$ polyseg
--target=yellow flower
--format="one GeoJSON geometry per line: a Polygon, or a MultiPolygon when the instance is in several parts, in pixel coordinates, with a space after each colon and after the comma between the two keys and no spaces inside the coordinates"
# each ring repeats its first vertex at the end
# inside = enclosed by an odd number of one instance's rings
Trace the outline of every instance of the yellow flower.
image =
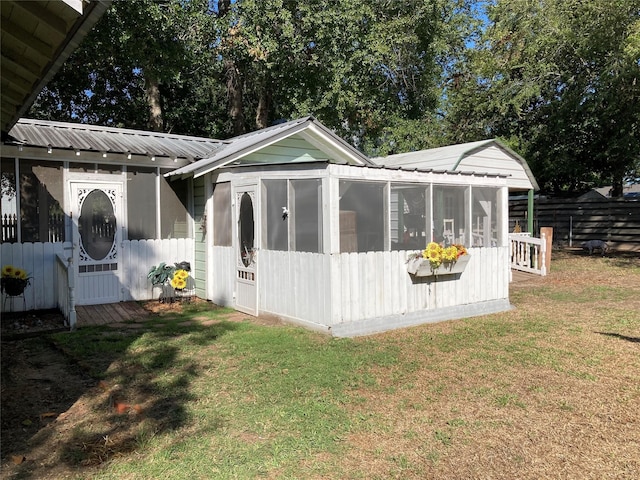
{"type": "Polygon", "coordinates": [[[181,277],[174,276],[172,280],[171,281],[171,286],[176,289],[184,289],[186,286],[186,280],[183,278],[179,278],[181,277]]]}
{"type": "Polygon", "coordinates": [[[176,278],[176,277],[180,279],[185,280],[188,278],[189,274],[186,270],[182,269],[178,269],[174,274],[174,278],[176,278]]]}
{"type": "Polygon", "coordinates": [[[14,278],[16,278],[24,280],[27,278],[27,275],[25,271],[19,268],[15,269],[13,274],[14,278]]]}
{"type": "Polygon", "coordinates": [[[15,268],[11,265],[5,265],[2,269],[2,277],[12,277],[14,276],[15,268]]]}
{"type": "Polygon", "coordinates": [[[449,262],[453,262],[457,260],[458,256],[458,250],[455,246],[451,246],[444,249],[443,256],[444,261],[449,262]]]}

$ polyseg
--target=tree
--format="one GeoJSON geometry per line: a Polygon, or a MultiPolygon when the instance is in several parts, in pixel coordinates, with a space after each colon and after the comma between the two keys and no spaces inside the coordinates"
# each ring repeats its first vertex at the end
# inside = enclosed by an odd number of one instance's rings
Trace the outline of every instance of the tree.
{"type": "Polygon", "coordinates": [[[267,0],[166,0],[162,2],[137,0],[115,3],[38,100],[31,114],[38,117],[225,137],[268,126],[275,121],[312,114],[369,153],[392,153],[400,148],[421,149],[436,142],[434,132],[440,132],[437,112],[440,96],[438,85],[445,51],[454,35],[443,41],[443,32],[454,32],[446,26],[452,18],[463,18],[456,13],[463,0],[413,0],[406,2],[371,0],[267,0]]]}
{"type": "Polygon", "coordinates": [[[114,2],[85,40],[41,94],[29,114],[41,118],[183,133],[202,134],[213,131],[204,120],[220,115],[219,97],[225,93],[217,84],[206,80],[217,76],[216,63],[208,60],[209,46],[213,41],[214,31],[206,0],[184,2],[173,0],[159,2],[148,0],[132,0],[124,2],[114,2]]]}
{"type": "Polygon", "coordinates": [[[501,136],[509,140],[528,160],[542,188],[556,193],[575,192],[606,184],[614,184],[614,195],[622,194],[622,181],[637,167],[640,117],[640,0],[612,0],[608,2],[586,2],[579,0],[499,0],[488,8],[489,23],[478,43],[469,48],[456,64],[456,80],[448,88],[448,130],[455,141],[501,136]]]}

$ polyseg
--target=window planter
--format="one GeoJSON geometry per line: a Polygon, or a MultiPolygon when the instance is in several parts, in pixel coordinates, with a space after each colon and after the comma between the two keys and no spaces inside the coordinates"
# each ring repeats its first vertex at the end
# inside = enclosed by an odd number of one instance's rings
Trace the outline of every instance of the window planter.
{"type": "Polygon", "coordinates": [[[442,275],[459,274],[465,270],[466,266],[470,259],[470,254],[462,255],[455,263],[443,263],[436,269],[432,270],[429,260],[419,257],[410,259],[408,262],[407,269],[408,273],[417,277],[438,276],[442,275]]]}

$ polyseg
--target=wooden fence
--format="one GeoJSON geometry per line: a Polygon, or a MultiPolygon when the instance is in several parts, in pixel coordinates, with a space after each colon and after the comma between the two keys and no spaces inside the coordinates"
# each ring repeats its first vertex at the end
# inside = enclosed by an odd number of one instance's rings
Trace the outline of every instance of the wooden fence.
{"type": "MultiPolygon", "coordinates": [[[[10,298],[6,305],[6,310],[22,311],[26,303],[26,310],[60,309],[65,315],[74,310],[74,305],[65,304],[65,291],[60,291],[71,286],[64,270],[65,260],[72,256],[71,243],[63,243],[39,242],[37,243],[0,243],[0,257],[2,265],[10,264],[25,270],[31,278],[30,284],[24,291],[24,304],[21,297],[18,302],[10,298]]],[[[126,280],[124,300],[148,300],[158,297],[159,292],[154,290],[147,278],[147,273],[151,267],[162,262],[170,264],[183,261],[193,262],[192,239],[172,239],[168,240],[123,241],[121,265],[122,265],[122,278],[126,280]]],[[[2,302],[3,312],[5,307],[5,299],[3,294],[2,302]]]]}
{"type": "MultiPolygon", "coordinates": [[[[559,247],[579,247],[582,242],[593,239],[600,239],[606,241],[613,249],[624,250],[640,251],[640,201],[616,199],[590,200],[546,198],[535,198],[534,211],[534,235],[540,231],[540,227],[553,227],[553,245],[559,247]]],[[[517,222],[524,229],[527,224],[527,200],[510,200],[509,209],[510,231],[514,231],[517,222]]]]}

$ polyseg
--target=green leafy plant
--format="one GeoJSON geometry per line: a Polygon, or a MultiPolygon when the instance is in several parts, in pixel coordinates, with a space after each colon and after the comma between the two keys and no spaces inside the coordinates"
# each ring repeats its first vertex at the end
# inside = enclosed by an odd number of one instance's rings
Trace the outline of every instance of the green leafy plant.
{"type": "Polygon", "coordinates": [[[153,266],[150,270],[147,276],[153,285],[161,285],[167,283],[173,276],[176,270],[177,266],[167,265],[164,261],[157,266],[153,266]]]}

